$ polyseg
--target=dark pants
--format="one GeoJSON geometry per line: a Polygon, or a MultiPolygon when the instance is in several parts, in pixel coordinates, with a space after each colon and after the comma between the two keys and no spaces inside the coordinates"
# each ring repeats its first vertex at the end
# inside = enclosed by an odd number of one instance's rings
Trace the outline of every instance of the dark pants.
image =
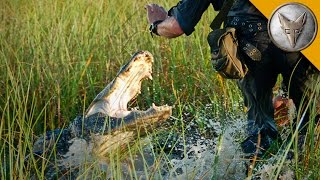
{"type": "MultiPolygon", "coordinates": [[[[278,75],[282,73],[284,85],[289,88],[289,97],[292,98],[296,106],[299,107],[303,94],[310,84],[318,83],[320,86],[320,72],[300,53],[287,53],[276,47],[271,41],[266,30],[254,31],[248,32],[248,29],[236,27],[238,40],[246,40],[256,47],[262,54],[260,61],[253,61],[248,55],[242,51],[240,51],[241,58],[247,66],[249,70],[245,77],[237,82],[244,96],[245,105],[248,109],[248,130],[250,136],[256,136],[259,131],[262,135],[262,139],[267,136],[272,140],[278,136],[277,128],[274,119],[274,110],[272,100],[273,88],[277,80],[278,75]]],[[[266,24],[266,20],[257,21],[257,22],[266,24]]],[[[309,119],[307,114],[304,123],[309,119]]],[[[307,102],[310,97],[310,93],[306,100],[307,102]]],[[[255,146],[253,142],[249,145],[255,146]]],[[[266,142],[267,147],[270,142],[266,142]]],[[[319,91],[317,96],[319,99],[319,91]]]]}

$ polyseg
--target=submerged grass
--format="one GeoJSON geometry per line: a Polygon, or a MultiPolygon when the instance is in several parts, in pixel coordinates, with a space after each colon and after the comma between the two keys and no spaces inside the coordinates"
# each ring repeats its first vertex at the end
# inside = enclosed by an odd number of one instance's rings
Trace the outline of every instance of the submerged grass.
{"type": "MultiPolygon", "coordinates": [[[[74,0],[1,0],[0,5],[0,113],[0,174],[0,179],[28,179],[31,173],[25,170],[36,164],[33,156],[33,164],[26,166],[26,157],[32,149],[33,143],[44,131],[66,127],[76,115],[82,114],[94,97],[106,84],[110,82],[120,68],[130,57],[133,53],[139,50],[149,50],[154,56],[155,60],[153,76],[153,82],[143,82],[142,94],[128,106],[145,109],[153,103],[175,105],[174,116],[177,122],[173,128],[177,128],[184,132],[185,126],[181,116],[186,106],[194,116],[204,109],[206,104],[211,104],[212,108],[208,112],[211,116],[224,119],[230,112],[242,114],[242,100],[240,92],[233,81],[224,80],[212,70],[206,37],[210,30],[208,25],[216,14],[210,9],[203,17],[193,34],[189,37],[182,37],[172,40],[157,37],[152,38],[149,33],[144,6],[149,1],[126,1],[122,2],[109,0],[86,1],[74,0]]],[[[82,178],[93,176],[105,177],[112,171],[112,176],[116,179],[122,179],[121,162],[121,155],[117,154],[110,160],[108,172],[102,172],[93,164],[84,165],[82,178]]],[[[316,141],[310,143],[307,155],[309,160],[297,165],[296,170],[311,171],[310,177],[319,177],[317,169],[320,156],[319,147],[319,132],[316,141]]],[[[134,153],[143,151],[139,145],[128,152],[129,162],[134,153]]],[[[36,175],[42,180],[45,168],[36,169],[36,175]]],[[[160,159],[167,159],[167,155],[163,152],[154,163],[161,163],[160,159]]],[[[158,2],[169,9],[175,2],[158,2]]],[[[138,180],[138,176],[131,168],[129,177],[138,180]]],[[[152,173],[145,171],[145,177],[154,177],[152,173]]],[[[154,168],[154,173],[161,174],[159,169],[154,168]]],[[[42,167],[48,166],[43,160],[42,167]]],[[[143,142],[138,139],[136,144],[143,142]]]]}

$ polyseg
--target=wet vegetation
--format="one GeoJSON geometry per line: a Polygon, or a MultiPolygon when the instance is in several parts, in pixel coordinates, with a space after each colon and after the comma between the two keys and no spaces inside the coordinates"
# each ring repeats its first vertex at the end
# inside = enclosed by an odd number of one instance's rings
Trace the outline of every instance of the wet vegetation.
{"type": "MultiPolygon", "coordinates": [[[[82,178],[95,177],[107,177],[119,179],[124,177],[138,179],[142,173],[147,178],[161,178],[176,177],[184,170],[177,168],[176,176],[162,175],[174,166],[170,158],[175,157],[174,153],[178,148],[185,158],[189,150],[186,146],[197,142],[190,139],[192,134],[197,134],[194,138],[202,138],[212,140],[212,153],[205,158],[210,164],[213,173],[192,173],[192,169],[186,177],[203,179],[222,177],[219,161],[226,157],[219,149],[226,127],[244,120],[244,110],[242,96],[234,81],[222,79],[211,67],[210,58],[206,37],[210,30],[209,25],[215,14],[212,8],[204,14],[193,35],[180,37],[173,40],[150,36],[144,5],[150,1],[74,0],[1,0],[0,5],[0,158],[0,179],[30,179],[31,169],[35,169],[35,177],[42,179],[47,165],[44,159],[39,167],[34,156],[27,157],[32,150],[33,143],[43,133],[49,130],[65,127],[78,115],[83,113],[93,99],[116,74],[122,65],[126,63],[134,52],[141,50],[149,50],[154,56],[153,81],[144,81],[141,94],[133,101],[128,106],[146,110],[153,102],[157,105],[174,105],[174,112],[168,123],[156,130],[155,134],[149,134],[147,138],[139,138],[134,146],[130,147],[128,152],[115,153],[108,161],[106,169],[88,163],[79,169],[82,178]],[[146,145],[154,160],[151,164],[143,157],[142,170],[138,172],[126,167],[122,167],[124,159],[129,165],[137,154],[144,155],[146,145]]],[[[294,160],[289,166],[297,178],[319,179],[320,144],[319,131],[316,126],[310,125],[305,149],[301,154],[297,146],[297,137],[290,141],[294,146],[294,160]]],[[[275,178],[280,177],[286,161],[285,154],[276,157],[272,164],[263,167],[264,162],[258,164],[255,170],[258,175],[258,170],[269,168],[269,177],[275,178]]],[[[237,126],[230,137],[237,143],[246,135],[241,135],[237,126]]],[[[173,1],[154,1],[168,8],[177,3],[173,1]]],[[[303,114],[303,110],[298,110],[298,118],[303,114]]],[[[198,155],[195,150],[191,156],[198,155]]],[[[246,177],[234,175],[239,179],[246,177]]],[[[310,106],[315,111],[311,101],[310,106]]],[[[290,150],[286,147],[284,153],[290,150]]],[[[235,144],[232,148],[239,148],[235,144]]]]}

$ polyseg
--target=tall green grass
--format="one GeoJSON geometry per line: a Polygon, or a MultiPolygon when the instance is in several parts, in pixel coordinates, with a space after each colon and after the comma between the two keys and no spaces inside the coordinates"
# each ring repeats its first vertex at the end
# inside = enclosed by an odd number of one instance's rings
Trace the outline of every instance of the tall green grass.
{"type": "MultiPolygon", "coordinates": [[[[144,6],[148,1],[127,1],[123,2],[107,0],[89,1],[57,0],[7,1],[0,1],[0,62],[1,72],[0,77],[1,93],[0,104],[1,118],[0,131],[1,179],[12,178],[22,178],[30,175],[24,171],[25,158],[32,149],[32,144],[37,137],[47,130],[64,127],[70,123],[76,115],[81,114],[95,96],[106,84],[110,82],[122,65],[138,50],[149,50],[155,57],[153,81],[143,83],[142,95],[135,101],[131,103],[130,107],[139,106],[142,110],[153,103],[174,105],[181,108],[188,102],[197,106],[207,103],[214,102],[219,109],[212,113],[220,114],[222,109],[227,108],[226,102],[231,106],[230,97],[233,101],[237,101],[241,98],[236,91],[226,91],[227,86],[236,87],[221,79],[217,80],[217,75],[211,70],[205,32],[209,32],[209,27],[199,25],[196,33],[190,37],[184,37],[171,41],[159,37],[152,38],[149,33],[144,6]],[[220,107],[224,102],[225,106],[220,107]]],[[[208,24],[214,15],[212,12],[206,15],[200,24],[208,24]]],[[[175,2],[163,3],[168,8],[175,2]]],[[[178,107],[175,114],[179,114],[178,107]]],[[[41,169],[39,173],[41,178],[41,169]]]]}
{"type": "MultiPolygon", "coordinates": [[[[174,116],[179,120],[185,107],[191,107],[194,114],[203,109],[205,104],[212,104],[212,111],[208,113],[214,116],[223,118],[228,112],[241,112],[242,97],[238,89],[233,81],[224,80],[213,71],[209,61],[210,57],[206,37],[210,30],[209,25],[215,14],[212,9],[204,14],[195,31],[190,37],[182,37],[172,40],[150,36],[144,6],[150,1],[78,0],[1,0],[0,5],[0,114],[0,179],[8,179],[27,178],[31,175],[25,171],[25,158],[32,149],[33,142],[45,131],[57,128],[62,128],[69,124],[75,116],[82,113],[100,90],[115,76],[121,66],[126,63],[133,53],[139,50],[149,50],[155,57],[153,81],[144,82],[141,95],[129,105],[133,107],[138,106],[144,110],[154,102],[158,105],[163,104],[175,105],[174,116]]],[[[111,162],[112,169],[120,176],[119,157],[115,157],[111,162]]],[[[173,1],[163,2],[156,2],[168,8],[177,3],[173,1]]],[[[319,159],[319,150],[310,156],[319,159]]],[[[44,176],[40,169],[37,173],[40,177],[44,176]]],[[[178,128],[183,128],[183,123],[177,123],[178,128]]],[[[105,174],[96,170],[101,176],[105,174]]],[[[132,178],[136,178],[133,172],[132,178]]]]}

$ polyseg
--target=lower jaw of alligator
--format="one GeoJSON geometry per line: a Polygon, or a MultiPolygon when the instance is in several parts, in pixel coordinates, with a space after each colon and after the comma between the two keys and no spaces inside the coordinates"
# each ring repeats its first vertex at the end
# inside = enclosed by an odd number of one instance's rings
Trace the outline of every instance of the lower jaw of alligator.
{"type": "Polygon", "coordinates": [[[132,144],[137,137],[143,137],[149,132],[153,131],[153,130],[158,124],[167,119],[168,119],[171,113],[171,106],[162,106],[158,107],[154,105],[146,111],[132,112],[136,116],[138,120],[132,123],[127,124],[113,131],[112,134],[96,136],[94,137],[95,141],[93,152],[94,150],[94,154],[101,156],[106,156],[110,152],[117,149],[118,147],[122,147],[123,150],[128,145],[132,144]]]}
{"type": "MultiPolygon", "coordinates": [[[[148,110],[144,111],[139,111],[133,110],[126,116],[122,118],[114,118],[106,116],[100,113],[92,115],[84,119],[80,117],[78,121],[76,119],[71,127],[72,134],[76,134],[76,137],[81,137],[89,141],[88,147],[92,153],[96,156],[103,157],[108,157],[110,153],[111,153],[120,148],[123,151],[125,151],[127,146],[133,144],[138,137],[140,138],[145,136],[148,132],[152,132],[157,126],[170,117],[172,110],[171,106],[163,105],[165,106],[156,106],[153,104],[148,110]],[[84,129],[80,131],[79,130],[82,126],[84,129]],[[96,125],[95,128],[91,126],[96,125]]],[[[77,149],[72,147],[68,149],[77,149]]]]}
{"type": "Polygon", "coordinates": [[[125,150],[127,146],[132,144],[139,137],[145,136],[147,132],[153,130],[153,128],[170,117],[172,113],[172,107],[167,105],[161,106],[156,106],[153,104],[147,111],[128,110],[127,104],[140,93],[142,81],[147,78],[152,79],[151,75],[152,71],[153,58],[152,54],[146,51],[141,51],[134,54],[128,63],[123,66],[115,77],[95,98],[83,116],[78,116],[70,125],[67,129],[49,132],[38,140],[34,145],[33,150],[34,154],[42,156],[48,152],[55,148],[58,155],[58,166],[68,168],[78,166],[89,158],[85,155],[91,156],[106,157],[115,150],[119,148],[125,150]],[[64,132],[59,134],[59,131],[64,132]]]}

